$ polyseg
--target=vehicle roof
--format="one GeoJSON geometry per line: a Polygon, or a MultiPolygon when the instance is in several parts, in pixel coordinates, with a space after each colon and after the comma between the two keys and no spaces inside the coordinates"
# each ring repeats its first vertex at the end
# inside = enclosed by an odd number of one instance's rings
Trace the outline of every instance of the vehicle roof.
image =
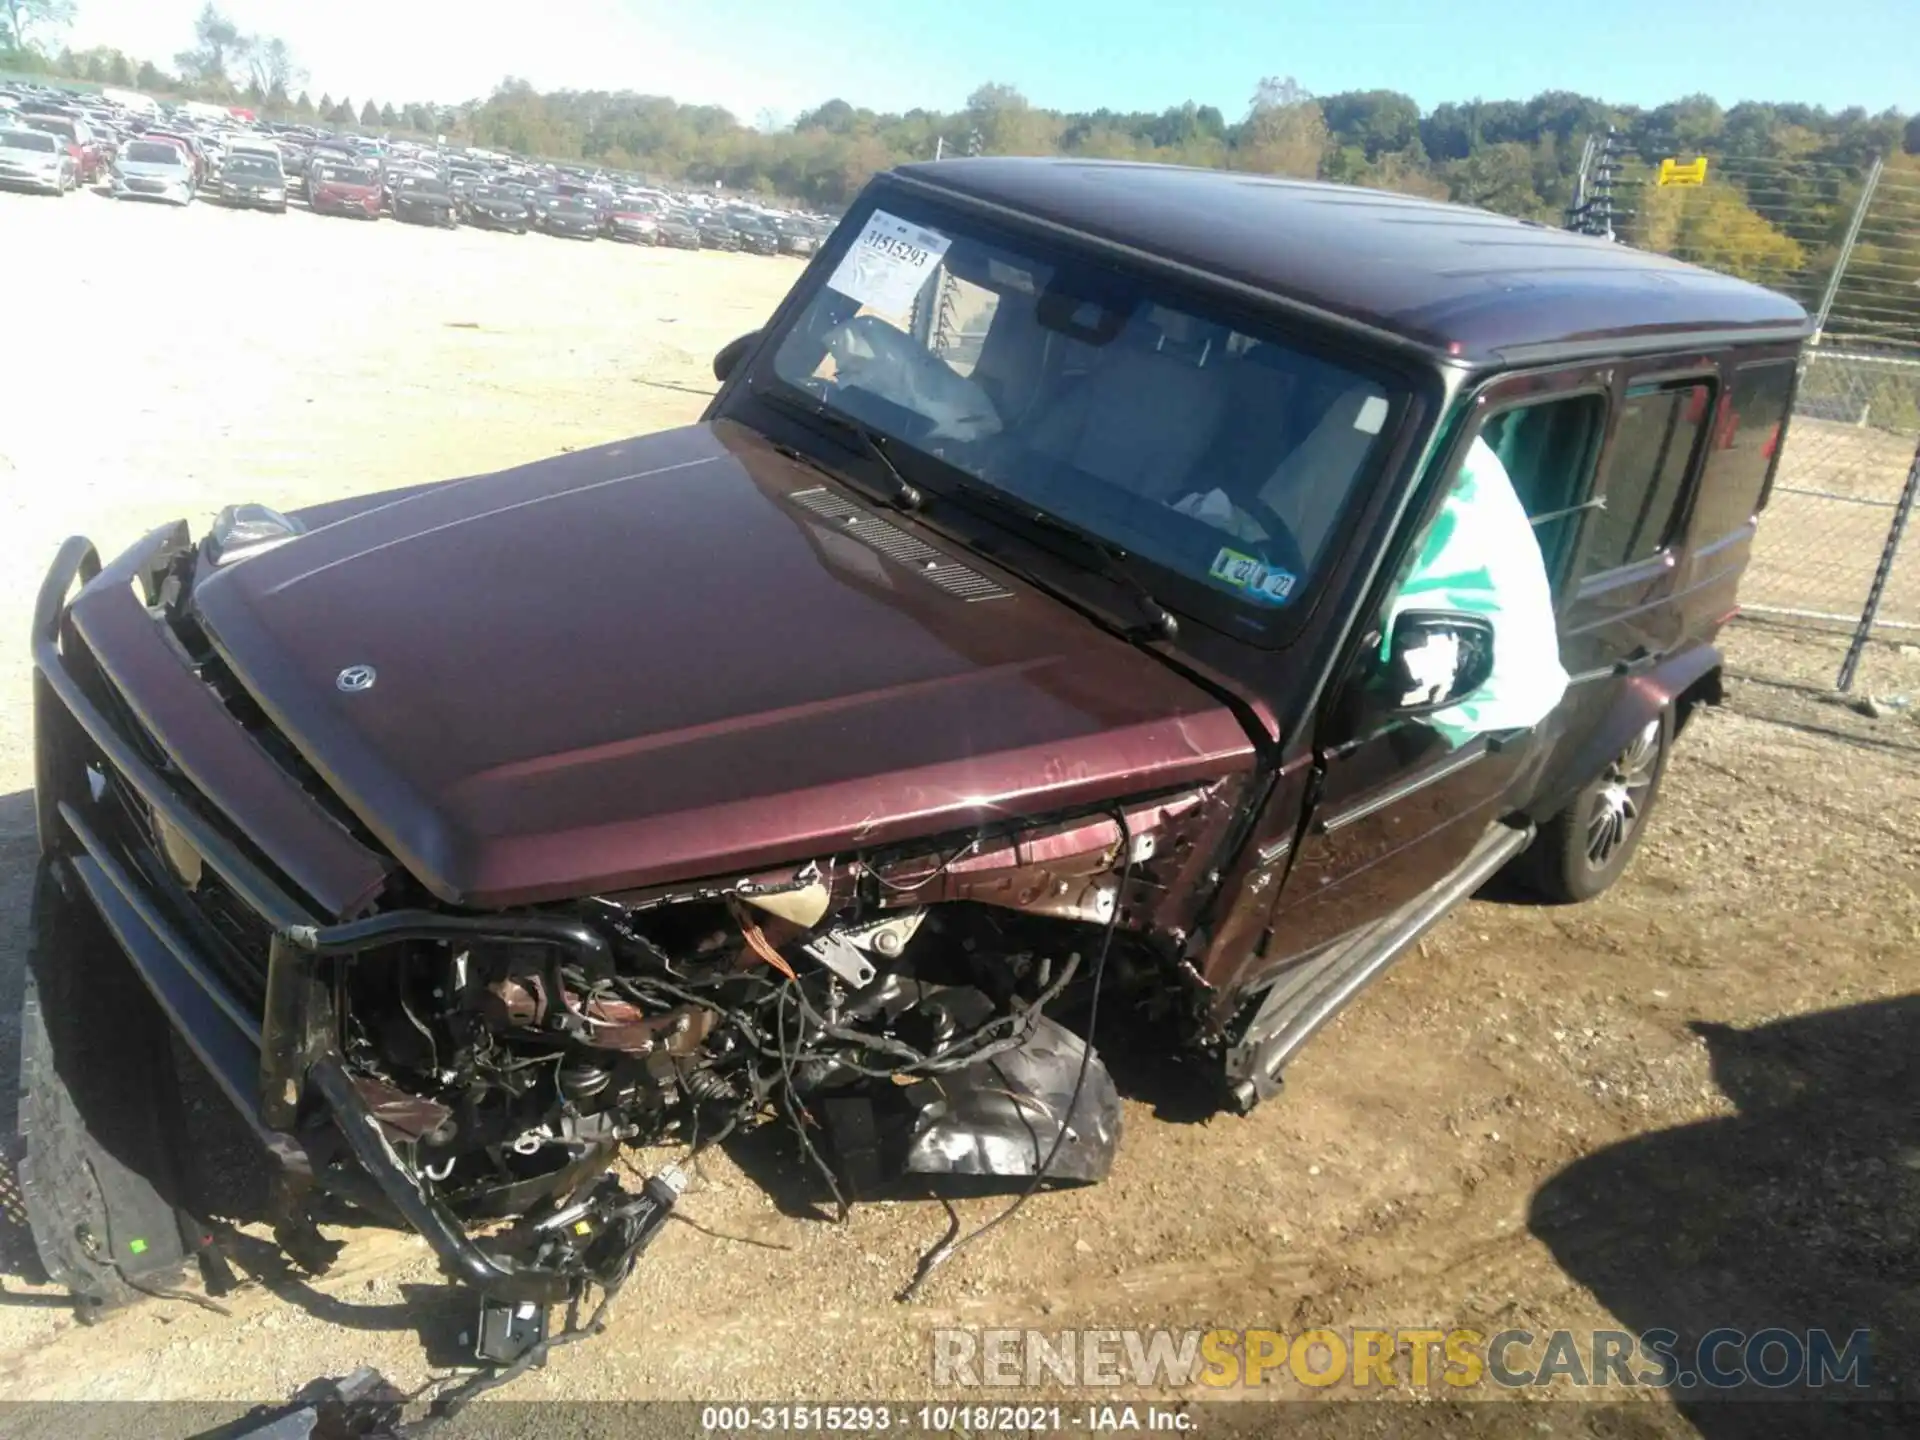
{"type": "Polygon", "coordinates": [[[891,173],[908,181],[999,206],[1186,265],[1399,337],[1442,358],[1482,363],[1527,358],[1552,349],[1651,348],[1692,335],[1805,333],[1812,324],[1799,304],[1771,290],[1621,244],[1474,209],[1388,192],[1232,172],[1124,162],[993,157],[911,164],[891,173]]]}

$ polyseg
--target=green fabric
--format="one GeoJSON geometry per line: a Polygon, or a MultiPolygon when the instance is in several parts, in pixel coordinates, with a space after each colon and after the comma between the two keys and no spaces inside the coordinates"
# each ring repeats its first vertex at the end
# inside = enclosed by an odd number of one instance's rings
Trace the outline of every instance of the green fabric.
{"type": "Polygon", "coordinates": [[[1389,608],[1385,656],[1395,620],[1410,610],[1454,610],[1484,617],[1494,626],[1494,667],[1487,684],[1460,703],[1425,718],[1456,747],[1479,734],[1532,727],[1547,716],[1563,697],[1569,679],[1561,664],[1550,584],[1531,524],[1504,465],[1489,445],[1476,437],[1437,518],[1424,536],[1416,562],[1389,608]]]}

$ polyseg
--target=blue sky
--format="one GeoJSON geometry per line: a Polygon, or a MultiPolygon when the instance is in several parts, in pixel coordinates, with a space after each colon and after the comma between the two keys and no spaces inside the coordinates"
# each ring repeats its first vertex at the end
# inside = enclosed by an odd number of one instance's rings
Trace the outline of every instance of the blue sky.
{"type": "MultiPolygon", "coordinates": [[[[1313,93],[1381,87],[1409,92],[1424,108],[1448,99],[1524,98],[1544,89],[1569,89],[1619,102],[1649,104],[1701,91],[1730,104],[1744,98],[1920,109],[1920,0],[1695,0],[1685,3],[1616,0],[1600,5],[1450,0],[978,0],[876,4],[850,0],[270,0],[226,0],[221,7],[247,29],[285,37],[311,72],[310,89],[364,101],[459,100],[487,93],[504,74],[523,75],[542,88],[628,88],[728,106],[749,121],[766,108],[785,118],[832,96],[882,109],[957,108],[974,86],[989,79],[1015,84],[1037,103],[1062,108],[1160,109],[1192,98],[1238,117],[1262,74],[1290,74],[1313,93]]],[[[187,43],[201,0],[76,0],[75,45],[105,43],[166,62],[187,43]]]]}

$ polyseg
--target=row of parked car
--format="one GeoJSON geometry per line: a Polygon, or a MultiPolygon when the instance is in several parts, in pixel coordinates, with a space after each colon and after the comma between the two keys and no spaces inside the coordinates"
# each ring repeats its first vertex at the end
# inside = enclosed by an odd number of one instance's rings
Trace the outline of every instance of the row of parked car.
{"type": "Polygon", "coordinates": [[[399,221],[452,228],[464,225],[521,234],[534,230],[566,238],[777,255],[811,256],[831,228],[832,219],[663,189],[603,170],[547,165],[505,154],[326,133],[311,127],[214,121],[180,107],[131,108],[96,97],[25,84],[0,87],[0,186],[63,195],[78,187],[106,185],[116,198],[188,205],[198,200],[283,213],[297,196],[316,214],[399,221]]]}

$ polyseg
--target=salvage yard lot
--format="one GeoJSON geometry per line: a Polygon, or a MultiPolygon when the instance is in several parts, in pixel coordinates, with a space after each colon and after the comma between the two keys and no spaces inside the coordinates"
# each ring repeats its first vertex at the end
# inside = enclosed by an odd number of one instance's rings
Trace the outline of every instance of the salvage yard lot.
{"type": "MultiPolygon", "coordinates": [[[[1753,682],[1733,682],[1728,710],[1701,716],[1679,747],[1656,825],[1623,885],[1598,904],[1559,911],[1480,901],[1458,914],[1306,1051],[1281,1097],[1249,1118],[1197,1121],[1184,1078],[1111,1057],[1128,1098],[1126,1139],[1108,1184],[1047,1196],[942,1269],[913,1308],[891,1298],[947,1222],[929,1201],[864,1205],[843,1228],[819,1221],[780,1148],[752,1142],[703,1162],[692,1191],[622,1297],[610,1332],[516,1382],[513,1398],[909,1398],[933,1393],[929,1331],[936,1326],[1600,1327],[1874,1328],[1882,1389],[1916,1399],[1920,1315],[1910,1282],[1920,1241],[1920,1003],[1887,1003],[1920,990],[1920,724],[1899,710],[1872,723],[1811,701],[1783,707],[1753,682]],[[1823,1017],[1754,1037],[1740,1032],[1816,1011],[1823,1017]]],[[[61,538],[82,531],[110,555],[151,527],[248,499],[282,507],[512,464],[694,419],[705,402],[713,350],[763,319],[800,268],[791,261],[253,214],[137,207],[81,193],[59,202],[0,194],[0,541],[0,1009],[9,1078],[34,854],[26,638],[34,589],[61,538]]],[[[235,1257],[256,1282],[228,1300],[231,1318],[156,1300],[88,1331],[38,1287],[10,1179],[0,1189],[0,1399],[172,1397],[262,1401],[368,1362],[408,1389],[436,1371],[465,1316],[414,1237],[360,1227],[329,1277],[299,1281],[259,1242],[235,1257]]],[[[250,1224],[254,1194],[204,1115],[221,1205],[250,1224]]],[[[1689,1420],[1662,1406],[1644,1411],[1649,1433],[1692,1433],[1689,1420]]],[[[1871,671],[1920,684],[1915,660],[1886,652],[1871,671]]],[[[1729,648],[1777,646],[1802,642],[1738,629],[1729,648]]],[[[642,616],[628,664],[648,664],[642,616]]],[[[969,1224],[999,1204],[962,1204],[969,1224]]],[[[1307,1394],[1282,1374],[1272,1393],[1307,1394]]]]}

